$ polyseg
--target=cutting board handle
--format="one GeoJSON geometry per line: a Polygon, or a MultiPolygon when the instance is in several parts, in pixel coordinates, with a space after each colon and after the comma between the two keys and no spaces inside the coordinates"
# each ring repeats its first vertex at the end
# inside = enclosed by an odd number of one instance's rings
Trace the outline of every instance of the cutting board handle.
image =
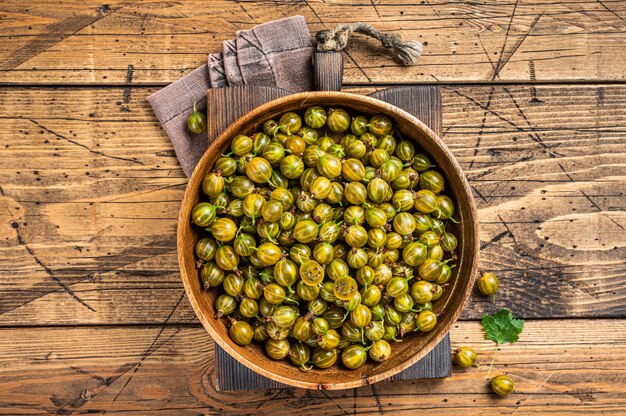
{"type": "Polygon", "coordinates": [[[340,91],[342,87],[343,65],[343,56],[341,52],[319,52],[315,51],[313,56],[314,76],[315,88],[320,91],[340,91]]]}

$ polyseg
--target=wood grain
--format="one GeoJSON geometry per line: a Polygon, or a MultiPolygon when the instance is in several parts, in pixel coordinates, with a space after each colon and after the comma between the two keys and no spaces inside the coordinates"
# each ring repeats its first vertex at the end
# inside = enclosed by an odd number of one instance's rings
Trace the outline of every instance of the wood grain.
{"type": "Polygon", "coordinates": [[[504,345],[498,354],[492,375],[507,373],[515,380],[518,392],[503,399],[490,394],[485,376],[494,348],[493,342],[484,340],[479,323],[461,322],[451,331],[453,348],[469,344],[477,349],[481,367],[467,370],[455,368],[451,378],[410,382],[389,382],[341,392],[308,391],[297,389],[271,390],[225,393],[215,391],[212,343],[203,328],[196,326],[89,327],[73,328],[0,329],[0,413],[13,414],[135,413],[150,415],[242,414],[275,415],[415,414],[423,411],[446,415],[475,415],[478,410],[490,414],[542,414],[549,410],[554,415],[622,413],[626,403],[623,387],[626,377],[626,319],[597,320],[528,321],[519,343],[504,345]]]}
{"type": "Polygon", "coordinates": [[[342,88],[342,84],[344,68],[343,63],[343,54],[338,52],[315,52],[313,56],[313,74],[316,90],[325,91],[340,91],[342,88]]]}
{"type": "Polygon", "coordinates": [[[492,0],[478,2],[420,1],[400,0],[392,2],[360,0],[296,1],[278,0],[268,7],[265,1],[212,1],[209,6],[203,1],[168,2],[115,0],[105,3],[93,0],[60,4],[52,0],[45,0],[27,4],[17,0],[7,0],[0,5],[3,23],[0,27],[0,82],[11,84],[142,84],[169,83],[206,62],[207,53],[221,51],[223,41],[232,38],[234,32],[273,19],[298,14],[304,15],[312,33],[340,24],[360,21],[372,24],[384,31],[397,31],[405,39],[415,39],[425,43],[424,53],[418,65],[408,68],[399,66],[376,41],[357,35],[352,38],[345,57],[344,84],[401,83],[593,81],[625,80],[626,57],[622,52],[626,36],[626,3],[618,0],[574,0],[563,2],[492,0]]]}
{"type": "MultiPolygon", "coordinates": [[[[132,88],[128,111],[120,111],[124,88],[0,88],[0,173],[0,216],[0,325],[90,324],[196,322],[186,298],[179,301],[183,292],[176,263],[175,224],[186,181],[168,141],[145,100],[155,88],[132,88]]],[[[626,170],[626,87],[617,85],[588,86],[448,86],[442,88],[444,139],[461,163],[475,191],[481,225],[481,270],[495,270],[503,282],[496,304],[476,294],[462,317],[473,320],[506,304],[521,317],[626,317],[624,228],[626,224],[626,201],[623,186],[626,170]]]]}
{"type": "Polygon", "coordinates": [[[625,174],[626,158],[626,58],[622,51],[626,34],[626,3],[618,0],[524,1],[365,0],[243,1],[184,1],[122,0],[69,2],[8,0],[0,3],[0,335],[0,414],[84,413],[187,414],[397,414],[427,412],[442,414],[621,414],[626,407],[624,362],[626,318],[625,174]],[[481,269],[497,271],[503,284],[495,304],[476,293],[462,318],[472,320],[507,305],[520,317],[549,319],[527,322],[520,344],[503,346],[494,371],[512,374],[519,389],[515,395],[501,399],[489,394],[484,374],[494,344],[483,340],[479,323],[461,321],[452,332],[453,345],[477,346],[482,369],[454,370],[451,380],[387,383],[346,392],[307,392],[295,389],[220,394],[215,390],[212,342],[196,320],[180,282],[175,251],[175,222],[185,182],[172,148],[144,98],[206,62],[206,53],[219,51],[236,30],[295,13],[305,15],[311,33],[343,23],[362,21],[425,43],[424,55],[416,67],[399,67],[377,43],[356,34],[346,51],[343,84],[364,95],[390,84],[432,83],[442,85],[444,138],[469,176],[478,202],[481,222],[481,269]],[[44,324],[63,327],[30,328],[44,324]]]}

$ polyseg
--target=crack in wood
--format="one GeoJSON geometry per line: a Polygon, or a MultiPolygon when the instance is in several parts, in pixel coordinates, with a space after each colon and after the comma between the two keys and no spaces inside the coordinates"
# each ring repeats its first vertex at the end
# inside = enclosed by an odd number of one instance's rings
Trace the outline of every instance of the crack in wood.
{"type": "Polygon", "coordinates": [[[132,89],[131,90],[132,79],[133,81],[134,66],[129,64],[127,68],[127,72],[125,82],[125,87],[123,93],[123,105],[120,106],[120,111],[125,112],[130,112],[128,105],[131,99],[132,89]]]}
{"type": "Polygon", "coordinates": [[[509,23],[505,34],[505,38],[503,43],[496,67],[492,76],[491,81],[494,81],[496,77],[499,77],[499,73],[502,67],[502,61],[509,34],[519,1],[520,0],[516,0],[515,4],[514,4],[509,23]]]}
{"type": "Polygon", "coordinates": [[[91,153],[102,156],[108,158],[120,160],[129,162],[145,166],[144,163],[133,158],[128,158],[106,154],[100,151],[94,150],[87,146],[60,134],[48,128],[42,124],[38,122],[33,119],[28,118],[28,120],[40,128],[60,139],[64,140],[70,143],[87,150],[91,153]]]}
{"type": "Polygon", "coordinates": [[[111,383],[111,378],[105,378],[97,374],[81,368],[76,366],[70,366],[69,368],[74,371],[80,374],[87,375],[91,378],[100,382],[107,385],[111,383]]]}
{"type": "MultiPolygon", "coordinates": [[[[484,105],[477,101],[473,98],[467,95],[462,93],[455,88],[449,87],[443,87],[448,90],[449,90],[458,95],[465,98],[473,104],[482,109],[486,111],[513,127],[518,132],[526,134],[530,139],[539,143],[543,143],[539,137],[539,141],[531,133],[535,133],[533,128],[528,121],[529,129],[522,128],[512,121],[502,116],[494,110],[484,105]]],[[[519,110],[519,106],[513,98],[514,103],[516,104],[519,110]]],[[[544,143],[542,147],[547,147],[544,143]]],[[[494,88],[493,84],[490,88],[494,88]]]]}
{"type": "Polygon", "coordinates": [[[574,180],[567,171],[562,165],[559,161],[557,164],[559,167],[567,177],[570,183],[571,182],[575,182],[574,180]]]}
{"type": "MultiPolygon", "coordinates": [[[[274,396],[276,396],[280,390],[277,389],[270,393],[270,397],[265,400],[260,400],[258,404],[255,408],[254,410],[257,411],[264,405],[273,400],[274,396]]],[[[308,394],[309,391],[310,390],[306,390],[308,394]]],[[[250,413],[250,415],[253,415],[253,413],[250,413]]]]}
{"type": "Polygon", "coordinates": [[[144,29],[145,31],[144,25],[146,20],[148,16],[148,13],[145,13],[140,24],[139,29],[139,34],[142,35],[143,35],[144,29]]]}
{"type": "MultiPolygon", "coordinates": [[[[371,84],[372,80],[360,65],[350,54],[347,49],[342,50],[346,55],[366,78],[371,84]]],[[[327,28],[325,24],[313,7],[309,4],[307,0],[304,0],[304,2],[307,6],[312,12],[322,25],[325,29],[327,28]]]]}
{"type": "Polygon", "coordinates": [[[366,78],[368,81],[368,82],[372,83],[372,79],[369,76],[360,65],[351,55],[346,48],[343,51],[353,63],[366,78]]]}
{"type": "Polygon", "coordinates": [[[481,251],[500,241],[502,239],[510,234],[510,231],[507,230],[500,233],[495,236],[490,240],[487,242],[483,243],[480,247],[481,251]]]}
{"type": "Polygon", "coordinates": [[[169,314],[166,318],[160,330],[155,338],[143,355],[133,372],[117,394],[112,401],[115,402],[125,389],[133,378],[145,360],[150,356],[163,345],[170,341],[170,340],[180,332],[180,327],[167,339],[158,346],[159,347],[154,348],[155,344],[159,340],[169,321],[180,304],[184,297],[186,292],[184,290],[169,314]]]}
{"type": "Polygon", "coordinates": [[[51,269],[44,265],[31,248],[26,243],[20,234],[18,233],[17,237],[18,239],[18,243],[23,246],[35,261],[47,274],[50,278],[54,281],[68,294],[79,303],[85,307],[92,312],[96,312],[96,310],[74,293],[70,287],[64,283],[57,277],[54,274],[51,269]]]}
{"type": "Polygon", "coordinates": [[[426,3],[437,16],[439,18],[442,20],[444,20],[447,18],[441,18],[441,16],[439,12],[433,7],[429,0],[425,0],[426,2],[426,3]]]}
{"type": "Polygon", "coordinates": [[[486,203],[488,202],[481,192],[475,187],[476,186],[471,185],[472,190],[479,196],[482,201],[486,203]]]}
{"type": "Polygon", "coordinates": [[[380,23],[384,25],[384,23],[378,10],[374,2],[374,0],[370,0],[370,2],[376,14],[377,15],[380,22],[380,23]]]}
{"type": "MultiPolygon", "coordinates": [[[[519,113],[528,126],[528,129],[524,129],[512,121],[502,116],[494,110],[490,109],[489,106],[483,105],[472,98],[461,93],[453,88],[449,89],[455,93],[467,99],[474,104],[481,108],[485,109],[487,111],[513,127],[518,131],[527,135],[532,140],[538,143],[543,149],[550,149],[546,150],[550,158],[558,156],[564,157],[564,155],[552,149],[560,146],[560,143],[550,146],[546,145],[535,130],[537,129],[531,125],[530,121],[513,95],[506,86],[502,88],[510,97],[519,113]]],[[[481,135],[482,127],[478,134],[481,135]]],[[[470,162],[470,168],[474,165],[470,162]]]]}
{"type": "Polygon", "coordinates": [[[130,265],[156,257],[177,249],[173,246],[172,248],[170,239],[163,239],[151,242],[138,249],[134,248],[124,250],[116,255],[103,257],[102,259],[108,261],[124,260],[125,262],[119,266],[88,274],[87,279],[94,280],[98,277],[108,273],[114,272],[130,265]],[[126,261],[128,257],[138,257],[140,258],[130,261],[126,261]]]}
{"type": "Polygon", "coordinates": [[[256,23],[256,21],[252,15],[248,12],[240,2],[241,1],[237,1],[237,3],[242,10],[250,19],[252,23],[256,23]]]}
{"type": "Polygon", "coordinates": [[[57,23],[50,24],[38,35],[26,44],[14,51],[10,53],[11,58],[0,64],[0,71],[10,71],[27,62],[66,39],[76,34],[85,28],[95,23],[101,19],[114,13],[126,7],[124,3],[112,11],[108,4],[101,5],[94,15],[73,15],[57,23]]]}
{"type": "MultiPolygon", "coordinates": [[[[27,305],[37,300],[50,294],[60,292],[64,290],[61,288],[50,290],[39,289],[33,288],[29,288],[28,291],[24,291],[16,293],[11,293],[10,299],[4,297],[4,296],[0,298],[0,316],[27,305]],[[17,300],[19,301],[14,305],[10,305],[8,301],[14,301],[17,300]],[[28,298],[20,303],[20,296],[28,298]]],[[[75,284],[80,282],[75,282],[75,284]]]]}
{"type": "MultiPolygon", "coordinates": [[[[517,51],[521,45],[532,31],[542,16],[543,16],[544,12],[543,12],[536,17],[531,24],[529,30],[516,42],[511,50],[507,53],[507,57],[499,61],[499,65],[497,68],[497,73],[499,78],[499,74],[504,67],[510,60],[517,51]]],[[[507,31],[507,39],[508,37],[508,29],[507,31]]],[[[505,45],[507,40],[505,37],[505,45]]],[[[510,21],[512,22],[513,15],[510,21]]],[[[504,47],[503,52],[504,54],[504,47]]]]}
{"type": "Polygon", "coordinates": [[[188,183],[183,181],[182,183],[178,183],[161,186],[156,188],[144,191],[140,191],[126,195],[121,196],[111,199],[104,201],[104,203],[113,203],[122,200],[130,198],[134,198],[139,196],[148,194],[160,191],[166,189],[179,187],[184,186],[188,183]]]}
{"type": "MultiPolygon", "coordinates": [[[[63,291],[68,294],[79,303],[91,311],[96,313],[96,310],[84,301],[73,292],[68,285],[61,281],[38,257],[23,238],[19,230],[19,227],[14,227],[19,245],[23,246],[36,263],[42,268],[51,279],[60,286],[60,289],[56,289],[51,291],[45,291],[37,293],[34,298],[29,299],[24,302],[20,303],[13,307],[8,306],[8,302],[0,302],[0,316],[11,311],[21,307],[35,300],[52,293],[63,291]]],[[[0,196],[6,196],[4,189],[0,185],[0,196]]],[[[27,293],[31,294],[37,290],[30,287],[27,293]]],[[[8,212],[13,221],[14,219],[13,214],[7,206],[8,212]]],[[[11,293],[11,299],[15,299],[15,294],[11,293]]]]}
{"type": "Polygon", "coordinates": [[[595,208],[605,216],[613,223],[621,229],[624,230],[624,227],[615,220],[605,211],[601,208],[581,189],[580,192],[595,208]]]}
{"type": "MultiPolygon", "coordinates": [[[[102,257],[102,262],[106,261],[125,260],[125,263],[119,266],[96,272],[89,273],[88,275],[70,283],[63,283],[68,288],[77,284],[84,283],[88,281],[94,283],[98,277],[104,274],[114,272],[128,266],[166,253],[175,250],[168,245],[170,239],[165,239],[152,242],[138,249],[134,248],[124,250],[117,255],[102,257]],[[137,257],[141,257],[127,262],[128,257],[137,257]],[[148,254],[144,255],[147,249],[148,254]]],[[[2,315],[24,306],[48,295],[59,292],[65,289],[62,287],[58,289],[48,290],[46,284],[45,287],[31,287],[24,291],[20,291],[17,295],[12,291],[7,298],[0,298],[0,315],[2,315]],[[11,306],[9,301],[14,301],[20,295],[28,299],[11,306]]],[[[55,275],[61,274],[59,270],[56,270],[55,275]]],[[[71,273],[76,273],[72,269],[71,273]]],[[[98,257],[97,261],[101,260],[98,257]]]]}
{"type": "Polygon", "coordinates": [[[482,49],[484,53],[494,72],[495,73],[497,72],[496,67],[491,58],[485,47],[479,34],[477,32],[476,36],[478,39],[482,49]]]}
{"type": "Polygon", "coordinates": [[[141,359],[134,363],[128,363],[119,368],[122,370],[117,375],[105,379],[101,377],[102,380],[92,377],[93,372],[87,374],[90,378],[98,380],[99,384],[92,390],[82,390],[76,398],[63,402],[57,399],[50,398],[57,407],[57,414],[72,414],[78,411],[88,402],[99,395],[116,381],[132,370],[133,372],[113,400],[115,401],[130,382],[141,366],[143,362],[175,337],[183,328],[177,328],[172,335],[157,345],[157,342],[167,327],[170,319],[184,297],[185,293],[184,290],[179,299],[168,316],[163,323],[158,333],[148,348],[142,354],[141,359]]]}
{"type": "Polygon", "coordinates": [[[517,241],[514,234],[511,230],[508,225],[503,219],[499,213],[498,216],[498,217],[501,222],[504,226],[508,232],[513,241],[515,245],[517,245],[517,241]]]}
{"type": "Polygon", "coordinates": [[[371,391],[376,403],[378,414],[382,416],[384,413],[380,398],[380,396],[375,386],[375,384],[370,384],[371,391]]]}
{"type": "Polygon", "coordinates": [[[114,225],[108,225],[108,226],[102,229],[92,236],[87,240],[87,243],[91,244],[99,239],[106,233],[111,231],[116,228],[115,227],[114,225]]]}
{"type": "Polygon", "coordinates": [[[503,89],[510,97],[519,113],[520,114],[530,130],[529,134],[527,135],[545,149],[552,149],[548,153],[551,158],[558,156],[556,155],[563,157],[564,155],[556,151],[552,150],[560,145],[560,143],[550,146],[546,145],[540,137],[535,131],[535,127],[531,125],[530,121],[514,96],[507,87],[503,87],[503,89]]]}
{"type": "Polygon", "coordinates": [[[615,16],[620,20],[625,23],[626,23],[626,20],[615,12],[615,11],[606,6],[602,0],[596,0],[602,7],[615,16]]]}
{"type": "MultiPolygon", "coordinates": [[[[528,102],[531,104],[539,104],[543,103],[543,101],[537,98],[537,90],[535,86],[534,85],[530,87],[531,100],[528,102]]],[[[529,59],[528,64],[529,62],[529,69],[530,79],[532,83],[536,82],[536,74],[535,67],[533,59],[529,59]]]]}
{"type": "MultiPolygon", "coordinates": [[[[541,251],[536,252],[532,257],[517,250],[501,247],[497,255],[498,260],[491,260],[495,264],[503,264],[502,257],[507,258],[505,264],[514,264],[518,267],[495,268],[489,267],[494,273],[515,276],[515,280],[509,280],[509,285],[517,286],[517,290],[526,290],[528,286],[522,282],[527,282],[526,273],[532,273],[535,279],[542,282],[540,295],[542,299],[550,298],[552,307],[559,303],[567,308],[570,304],[572,296],[577,297],[581,302],[588,303],[586,299],[580,298],[579,294],[587,298],[593,299],[594,305],[600,305],[603,300],[597,292],[598,288],[593,286],[593,280],[588,281],[582,280],[571,280],[576,277],[590,273],[584,266],[580,271],[581,265],[554,264],[556,259],[550,257],[544,258],[540,256],[541,251]]],[[[524,314],[530,313],[521,305],[512,305],[512,308],[524,314]]],[[[500,240],[509,234],[509,230],[495,236],[493,240],[500,240]]],[[[549,310],[543,310],[543,317],[547,316],[556,317],[554,313],[549,310]]],[[[604,313],[611,316],[613,308],[604,305],[606,309],[604,313]]],[[[470,309],[475,307],[482,310],[482,305],[470,305],[470,309]]],[[[600,310],[594,309],[595,316],[601,316],[600,310]]],[[[595,274],[597,266],[586,266],[594,269],[595,274]]],[[[561,312],[560,316],[568,316],[561,312]]],[[[560,311],[559,307],[554,311],[560,311]]],[[[621,307],[617,306],[617,311],[621,307]]]]}
{"type": "Polygon", "coordinates": [[[329,400],[341,411],[342,411],[344,415],[348,415],[351,413],[349,413],[338,403],[330,396],[328,394],[326,391],[327,390],[320,389],[319,391],[329,400]]]}
{"type": "Polygon", "coordinates": [[[98,381],[98,384],[92,390],[81,390],[75,397],[68,400],[64,400],[58,397],[54,394],[50,395],[50,400],[57,408],[54,413],[59,414],[67,415],[75,413],[81,407],[90,400],[95,397],[111,385],[117,380],[133,368],[135,364],[130,363],[120,366],[116,371],[118,374],[103,381],[98,381]]]}
{"type": "MultiPolygon", "coordinates": [[[[165,340],[157,346],[154,350],[144,354],[139,362],[135,363],[126,373],[132,369],[133,371],[120,390],[113,399],[112,402],[115,402],[126,388],[141,367],[144,361],[164,345],[168,343],[172,339],[181,331],[181,328],[177,328],[176,331],[165,340]]],[[[154,344],[158,339],[167,325],[164,325],[150,347],[151,349],[154,345],[154,344]]],[[[122,374],[122,376],[126,374],[122,374]]]]}
{"type": "Polygon", "coordinates": [[[12,70],[25,63],[69,37],[104,17],[101,13],[93,16],[83,15],[70,16],[58,23],[52,24],[45,28],[43,32],[37,36],[25,45],[12,52],[9,59],[0,64],[0,70],[8,71],[12,70]]]}
{"type": "Polygon", "coordinates": [[[478,154],[482,138],[486,124],[486,120],[489,110],[495,89],[493,85],[490,90],[487,102],[485,106],[482,120],[479,129],[478,135],[473,151],[473,155],[469,165],[469,171],[473,168],[477,154],[478,154]]]}
{"type": "MultiPolygon", "coordinates": [[[[288,16],[280,5],[277,0],[272,0],[272,2],[274,5],[274,10],[279,10],[281,13],[283,17],[288,17],[288,16]]],[[[305,2],[306,4],[306,0],[304,0],[305,2]]]]}

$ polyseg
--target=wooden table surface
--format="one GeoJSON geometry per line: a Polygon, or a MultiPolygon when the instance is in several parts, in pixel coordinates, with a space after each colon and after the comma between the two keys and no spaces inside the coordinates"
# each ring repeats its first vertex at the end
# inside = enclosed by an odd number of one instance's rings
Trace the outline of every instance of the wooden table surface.
{"type": "Polygon", "coordinates": [[[260,1],[77,1],[73,2],[4,0],[0,6],[0,275],[0,414],[206,414],[416,414],[422,409],[439,415],[552,413],[563,414],[626,413],[626,20],[626,2],[615,0],[492,0],[467,2],[438,0],[260,1]],[[221,43],[239,29],[294,13],[305,15],[312,33],[341,23],[363,21],[426,44],[419,66],[400,68],[374,42],[361,39],[345,53],[345,90],[364,93],[391,84],[438,84],[443,96],[443,138],[458,158],[475,192],[481,226],[481,270],[498,273],[502,286],[495,304],[476,294],[451,333],[453,346],[472,345],[479,351],[480,369],[454,370],[448,379],[380,384],[347,391],[324,392],[294,389],[230,393],[217,392],[213,381],[213,343],[198,322],[184,294],[176,259],[175,231],[177,214],[186,181],[172,148],[146,101],[147,96],[205,62],[207,53],[221,50],[221,43]],[[519,343],[501,347],[493,371],[513,376],[518,392],[503,399],[490,394],[485,377],[494,344],[484,338],[479,319],[505,306],[527,322],[519,343]]]}

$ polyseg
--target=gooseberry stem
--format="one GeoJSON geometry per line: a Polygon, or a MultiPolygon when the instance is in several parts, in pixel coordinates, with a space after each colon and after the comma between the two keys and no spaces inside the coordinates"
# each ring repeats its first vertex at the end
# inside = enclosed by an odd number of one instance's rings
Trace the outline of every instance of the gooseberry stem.
{"type": "Polygon", "coordinates": [[[298,305],[299,305],[299,302],[295,300],[285,297],[283,301],[286,302],[292,302],[298,305]]]}
{"type": "Polygon", "coordinates": [[[346,320],[350,313],[350,311],[346,311],[342,320],[342,323],[346,320]]]}
{"type": "Polygon", "coordinates": [[[292,134],[289,129],[286,129],[289,125],[287,124],[283,125],[279,125],[276,130],[274,134],[274,138],[281,130],[288,136],[292,136],[290,135],[292,134]],[[284,131],[283,128],[284,128],[285,128],[284,131]]]}

